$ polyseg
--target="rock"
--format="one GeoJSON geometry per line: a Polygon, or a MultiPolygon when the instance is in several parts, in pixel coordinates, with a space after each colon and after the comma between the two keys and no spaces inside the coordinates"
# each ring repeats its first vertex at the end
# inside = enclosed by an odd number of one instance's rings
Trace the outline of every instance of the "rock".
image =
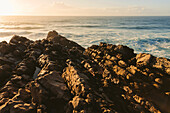
{"type": "Polygon", "coordinates": [[[154,68],[155,68],[159,69],[163,71],[169,75],[170,75],[170,60],[169,60],[165,58],[155,58],[157,59],[153,59],[155,60],[149,64],[154,68]]]}
{"type": "MultiPolygon", "coordinates": [[[[120,105],[124,105],[120,103],[123,101],[128,100],[132,102],[133,98],[132,95],[133,95],[137,94],[135,101],[140,103],[140,104],[148,107],[150,109],[144,110],[142,106],[134,104],[131,103],[129,107],[132,105],[137,109],[133,109],[125,107],[123,108],[135,112],[146,112],[148,111],[152,113],[154,108],[154,112],[166,111],[167,113],[168,109],[167,107],[162,107],[161,106],[158,101],[153,98],[146,104],[142,102],[148,100],[154,92],[155,90],[159,90],[163,89],[166,91],[167,89],[162,84],[168,84],[166,80],[170,81],[169,80],[169,79],[164,80],[164,81],[156,79],[154,81],[153,77],[157,75],[159,72],[159,76],[163,76],[161,72],[166,72],[163,67],[163,66],[159,68],[159,62],[157,68],[152,64],[156,64],[157,60],[152,55],[148,54],[137,54],[135,59],[135,55],[132,50],[127,47],[122,46],[112,47],[113,50],[110,50],[110,48],[107,48],[107,44],[101,42],[100,46],[90,47],[85,51],[84,55],[85,55],[91,58],[93,60],[90,62],[95,62],[104,69],[104,73],[102,74],[96,73],[95,75],[93,71],[93,76],[97,76],[101,75],[101,77],[99,77],[103,82],[103,86],[109,89],[113,84],[118,84],[126,89],[126,94],[120,94],[126,100],[124,100],[116,101],[120,105]],[[99,60],[97,58],[98,54],[96,53],[102,53],[103,59],[99,60]],[[116,62],[112,64],[110,63],[105,63],[110,61],[108,61],[108,60],[116,62]],[[152,104],[158,103],[156,104],[162,108],[158,108],[152,104]],[[139,101],[138,97],[143,99],[144,100],[142,101],[139,101]],[[138,96],[138,94],[139,94],[143,95],[142,97],[138,96]],[[156,84],[152,85],[151,81],[156,84]],[[152,103],[152,99],[156,102],[152,103]],[[150,73],[152,73],[152,76],[149,76],[150,73]],[[159,83],[159,85],[155,83],[155,82],[159,83]],[[131,86],[129,87],[127,89],[127,86],[131,86]],[[127,82],[132,82],[130,83],[127,82]]],[[[112,93],[112,92],[111,88],[108,94],[105,89],[105,94],[109,96],[111,100],[115,97],[111,96],[112,95],[120,95],[118,94],[112,93]]],[[[168,59],[162,60],[168,63],[164,63],[162,61],[162,65],[168,64],[169,64],[168,59]]],[[[87,67],[94,68],[92,64],[91,65],[87,67]]],[[[121,91],[120,89],[116,89],[117,92],[121,91]]],[[[122,112],[120,109],[116,109],[117,111],[122,112]]],[[[157,94],[161,94],[161,92],[157,92],[157,94]]],[[[164,67],[168,67],[167,65],[164,67]]],[[[115,100],[112,100],[115,102],[116,98],[115,100]]]]}
{"type": "Polygon", "coordinates": [[[38,105],[46,102],[48,98],[48,92],[38,83],[33,81],[29,84],[29,88],[31,92],[32,101],[35,103],[39,104],[38,105]]]}
{"type": "Polygon", "coordinates": [[[77,97],[79,96],[75,96],[72,101],[69,102],[72,104],[74,110],[75,109],[77,111],[82,112],[85,111],[81,109],[83,109],[87,106],[85,100],[82,98],[77,97]]]}
{"type": "Polygon", "coordinates": [[[56,31],[50,31],[47,36],[47,39],[51,37],[55,37],[59,35],[56,31]]]}
{"type": "Polygon", "coordinates": [[[85,49],[75,42],[71,41],[60,35],[55,31],[50,31],[46,39],[32,41],[24,37],[18,36],[13,36],[9,43],[4,41],[0,43],[0,113],[80,113],[140,113],[138,112],[146,113],[150,112],[161,113],[169,113],[170,99],[169,89],[170,81],[169,77],[170,73],[170,60],[165,58],[159,58],[145,53],[135,54],[133,49],[122,45],[114,45],[105,43],[101,43],[98,45],[94,45],[85,49]]]}
{"type": "Polygon", "coordinates": [[[0,65],[8,64],[9,65],[13,64],[13,62],[9,59],[8,59],[5,57],[0,57],[0,65]]]}
{"type": "Polygon", "coordinates": [[[64,46],[69,49],[73,48],[73,47],[77,48],[82,51],[86,50],[78,44],[72,41],[68,40],[64,37],[60,35],[57,35],[59,34],[55,31],[51,31],[48,33],[47,40],[54,42],[52,43],[58,43],[64,46]]]}
{"type": "Polygon", "coordinates": [[[12,70],[10,66],[6,64],[2,65],[0,67],[0,86],[3,85],[4,81],[5,81],[9,78],[12,73],[11,72],[12,70]]]}
{"type": "Polygon", "coordinates": [[[127,67],[127,64],[122,60],[121,60],[118,62],[119,66],[123,67],[127,67]]]}
{"type": "Polygon", "coordinates": [[[63,99],[67,101],[71,98],[69,92],[69,91],[66,85],[65,84],[63,79],[61,78],[60,73],[59,73],[55,71],[51,71],[50,73],[38,78],[37,81],[38,83],[43,84],[40,86],[42,86],[49,91],[54,95],[55,95],[55,98],[63,99]]]}
{"type": "Polygon", "coordinates": [[[39,73],[39,72],[42,70],[38,67],[37,66],[33,76],[33,79],[36,79],[37,78],[39,73]]]}
{"type": "Polygon", "coordinates": [[[156,78],[155,81],[156,82],[160,84],[162,84],[163,83],[161,79],[160,78],[156,78]]]}
{"type": "Polygon", "coordinates": [[[12,113],[19,113],[17,112],[22,113],[34,113],[36,112],[35,107],[33,104],[23,102],[23,100],[26,101],[30,98],[29,93],[22,89],[19,89],[18,94],[17,94],[11,99],[10,99],[7,101],[1,106],[0,107],[0,111],[3,113],[9,112],[12,113]]]}
{"type": "Polygon", "coordinates": [[[18,104],[16,105],[12,108],[10,110],[11,113],[36,113],[36,110],[33,108],[35,107],[29,104],[18,104]]]}
{"type": "Polygon", "coordinates": [[[11,50],[9,49],[11,49],[9,45],[6,41],[2,41],[1,43],[0,41],[0,53],[2,54],[6,54],[10,52],[11,50]]]}
{"type": "Polygon", "coordinates": [[[118,46],[114,48],[114,50],[120,53],[124,56],[125,59],[127,59],[131,58],[135,56],[134,51],[134,50],[126,46],[120,45],[118,45],[118,46]]]}
{"type": "Polygon", "coordinates": [[[22,43],[26,43],[27,44],[30,40],[25,37],[20,36],[22,37],[15,35],[11,38],[11,39],[9,43],[17,44],[22,43]]]}
{"type": "Polygon", "coordinates": [[[149,65],[150,61],[151,63],[152,56],[149,54],[144,54],[146,53],[143,54],[141,53],[136,56],[137,62],[137,66],[141,67],[149,65]]]}

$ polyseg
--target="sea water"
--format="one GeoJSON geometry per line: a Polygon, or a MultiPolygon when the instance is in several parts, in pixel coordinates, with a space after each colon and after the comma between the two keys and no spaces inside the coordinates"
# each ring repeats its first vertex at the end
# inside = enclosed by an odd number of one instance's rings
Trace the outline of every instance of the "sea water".
{"type": "Polygon", "coordinates": [[[36,40],[46,38],[48,31],[52,30],[56,30],[60,34],[68,38],[69,39],[74,41],[86,48],[94,44],[99,44],[100,42],[104,42],[113,44],[117,45],[121,44],[122,45],[126,45],[135,50],[135,53],[140,53],[142,52],[149,53],[156,56],[170,58],[170,15],[168,18],[167,16],[157,17],[158,16],[150,17],[145,16],[143,17],[72,17],[68,16],[63,17],[59,16],[60,17],[50,16],[52,17],[44,16],[0,16],[0,41],[4,40],[9,41],[14,34],[24,36],[32,40],[36,40]]]}

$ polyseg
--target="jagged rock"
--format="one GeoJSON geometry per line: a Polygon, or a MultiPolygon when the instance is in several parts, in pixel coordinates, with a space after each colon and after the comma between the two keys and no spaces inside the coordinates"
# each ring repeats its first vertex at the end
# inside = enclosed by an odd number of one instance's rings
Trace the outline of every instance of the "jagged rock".
{"type": "MultiPolygon", "coordinates": [[[[100,46],[93,46],[87,49],[84,54],[89,57],[105,70],[103,74],[104,75],[100,74],[103,78],[102,80],[105,88],[106,87],[110,87],[113,85],[109,83],[119,84],[121,86],[117,90],[121,91],[121,88],[125,88],[126,89],[122,89],[126,91],[125,95],[123,92],[120,94],[112,94],[110,90],[110,92],[109,96],[110,94],[115,95],[120,95],[125,99],[123,100],[121,101],[117,101],[118,103],[122,103],[118,105],[125,105],[122,102],[126,103],[126,99],[128,104],[128,102],[130,102],[128,107],[126,106],[121,110],[125,109],[127,110],[122,111],[118,111],[121,109],[117,109],[118,112],[140,112],[138,111],[147,112],[169,112],[168,107],[163,107],[163,106],[159,104],[166,101],[161,101],[153,97],[155,97],[159,95],[160,97],[165,99],[166,97],[161,94],[161,89],[168,90],[166,86],[154,84],[153,85],[151,81],[155,82],[159,82],[160,81],[165,84],[169,85],[170,84],[166,82],[170,80],[166,76],[166,80],[164,79],[157,80],[155,81],[153,78],[153,76],[157,77],[159,76],[161,77],[163,73],[161,71],[163,70],[157,68],[157,71],[153,65],[152,65],[155,58],[151,55],[147,54],[140,54],[135,57],[135,56],[136,55],[131,52],[131,56],[128,56],[128,53],[126,54],[127,49],[124,54],[119,48],[123,48],[123,46],[115,47],[116,52],[112,51],[109,49],[107,49],[107,44],[105,44],[101,43],[100,46]],[[102,59],[98,60],[97,55],[103,53],[102,56],[106,56],[106,59],[102,59]],[[143,101],[139,101],[138,99],[134,99],[134,98],[136,94],[138,98],[143,98],[143,101]],[[136,58],[135,59],[137,60],[133,60],[133,63],[129,62],[130,60],[136,58]],[[154,106],[155,104],[161,107],[158,107],[154,106]],[[113,58],[116,60],[111,60],[111,58],[113,58]],[[116,61],[113,63],[111,63],[112,61],[116,61]],[[126,66],[121,64],[127,64],[126,66]],[[131,87],[126,88],[125,87],[129,86],[131,87]],[[145,108],[141,107],[145,105],[145,108]],[[152,77],[149,75],[151,73],[152,77]],[[135,109],[130,107],[135,107],[135,109]],[[147,104],[144,102],[147,101],[147,104]],[[107,62],[111,62],[109,63],[105,63],[107,62]],[[117,64],[118,61],[118,66],[117,64]],[[155,96],[150,96],[153,95],[155,96]],[[136,101],[137,103],[134,102],[136,101]],[[139,103],[141,104],[136,104],[139,103]]],[[[166,63],[166,67],[168,67],[167,64],[169,64],[165,58],[166,63]]],[[[166,102],[167,105],[170,105],[170,104],[166,102]]],[[[169,100],[169,97],[166,98],[169,100]]],[[[92,66],[87,66],[90,67],[92,66]]],[[[112,88],[109,89],[111,90],[112,88]]],[[[114,98],[113,96],[112,99],[114,98]]]]}
{"type": "Polygon", "coordinates": [[[122,60],[121,60],[118,62],[119,66],[123,67],[127,67],[127,64],[122,60]]]}
{"type": "Polygon", "coordinates": [[[10,48],[9,44],[5,41],[1,41],[3,42],[0,42],[0,54],[6,54],[10,52],[10,48]]]}
{"type": "Polygon", "coordinates": [[[135,56],[134,51],[134,50],[126,46],[120,45],[119,45],[115,47],[114,50],[120,53],[124,56],[124,59],[129,59],[135,56]]]}
{"type": "Polygon", "coordinates": [[[25,37],[14,35],[11,39],[9,43],[18,44],[22,43],[20,44],[26,44],[26,46],[28,42],[29,44],[30,40],[25,37]]]}
{"type": "Polygon", "coordinates": [[[170,94],[169,96],[170,88],[167,86],[170,86],[170,60],[165,58],[158,58],[146,53],[135,54],[133,49],[122,45],[114,45],[105,43],[101,43],[98,45],[94,45],[85,49],[75,42],[71,41],[60,35],[55,31],[50,31],[46,39],[34,41],[32,41],[24,37],[17,36],[13,36],[9,43],[4,41],[0,43],[0,113],[140,113],[149,113],[147,112],[156,113],[170,113],[170,94]]]}
{"type": "Polygon", "coordinates": [[[84,99],[79,97],[80,96],[75,96],[71,102],[70,100],[70,105],[71,103],[73,110],[74,108],[73,113],[75,111],[76,112],[77,111],[82,113],[87,112],[81,109],[83,109],[88,106],[85,104],[87,104],[84,99]]]}
{"type": "Polygon", "coordinates": [[[55,37],[59,35],[56,31],[50,31],[47,36],[47,38],[49,38],[52,37],[50,38],[55,37]]]}
{"type": "Polygon", "coordinates": [[[58,43],[64,46],[69,49],[73,48],[74,47],[78,48],[79,50],[84,51],[84,48],[82,47],[78,44],[72,41],[71,41],[60,35],[55,31],[52,31],[48,33],[47,40],[52,41],[54,43],[58,43]]]}
{"type": "Polygon", "coordinates": [[[169,60],[165,58],[158,58],[154,59],[153,63],[152,61],[150,65],[155,68],[159,69],[163,71],[169,75],[170,75],[170,60],[169,60]]]}
{"type": "Polygon", "coordinates": [[[0,65],[0,86],[2,86],[11,75],[12,73],[12,66],[11,68],[9,64],[2,64],[4,65],[0,65]]]}
{"type": "Polygon", "coordinates": [[[19,89],[17,94],[11,99],[7,99],[9,100],[5,102],[6,103],[1,106],[0,107],[0,112],[5,113],[18,113],[16,112],[23,113],[35,113],[35,105],[29,103],[25,103],[30,99],[30,93],[26,91],[23,89],[19,89]]]}
{"type": "Polygon", "coordinates": [[[13,64],[13,62],[9,59],[8,59],[5,57],[0,57],[0,65],[8,64],[9,65],[13,64]]]}
{"type": "Polygon", "coordinates": [[[55,71],[51,71],[51,72],[48,73],[50,74],[45,74],[44,76],[37,78],[37,82],[41,84],[41,87],[42,85],[45,89],[49,89],[47,90],[54,95],[55,95],[55,98],[59,98],[59,99],[61,98],[67,101],[70,99],[69,91],[66,85],[65,84],[63,79],[61,78],[60,73],[59,73],[55,71]]]}
{"type": "Polygon", "coordinates": [[[137,66],[141,67],[148,66],[150,64],[152,57],[150,54],[144,54],[146,53],[143,54],[141,53],[136,56],[137,62],[137,66]]]}

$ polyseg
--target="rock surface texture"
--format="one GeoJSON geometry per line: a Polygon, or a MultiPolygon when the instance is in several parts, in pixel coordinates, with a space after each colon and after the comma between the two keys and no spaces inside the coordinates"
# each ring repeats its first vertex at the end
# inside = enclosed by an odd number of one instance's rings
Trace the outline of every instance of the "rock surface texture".
{"type": "Polygon", "coordinates": [[[165,58],[158,58],[146,53],[135,54],[133,49],[126,46],[120,45],[117,46],[112,44],[100,43],[100,45],[94,45],[86,49],[74,42],[69,40],[64,37],[59,35],[56,31],[50,31],[46,39],[34,41],[32,41],[24,37],[17,36],[13,36],[9,43],[4,41],[0,43],[0,113],[170,113],[170,60],[165,58]]]}

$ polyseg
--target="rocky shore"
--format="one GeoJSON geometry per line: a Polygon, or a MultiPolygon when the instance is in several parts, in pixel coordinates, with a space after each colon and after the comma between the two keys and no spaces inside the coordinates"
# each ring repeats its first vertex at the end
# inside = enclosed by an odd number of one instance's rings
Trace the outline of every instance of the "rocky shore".
{"type": "Polygon", "coordinates": [[[60,35],[55,31],[50,31],[46,39],[34,41],[32,41],[24,37],[18,36],[13,36],[9,43],[4,41],[0,43],[0,113],[170,113],[170,60],[165,58],[159,58],[145,53],[135,54],[133,49],[126,46],[120,45],[117,46],[112,44],[100,43],[100,45],[94,45],[86,49],[60,35]]]}

